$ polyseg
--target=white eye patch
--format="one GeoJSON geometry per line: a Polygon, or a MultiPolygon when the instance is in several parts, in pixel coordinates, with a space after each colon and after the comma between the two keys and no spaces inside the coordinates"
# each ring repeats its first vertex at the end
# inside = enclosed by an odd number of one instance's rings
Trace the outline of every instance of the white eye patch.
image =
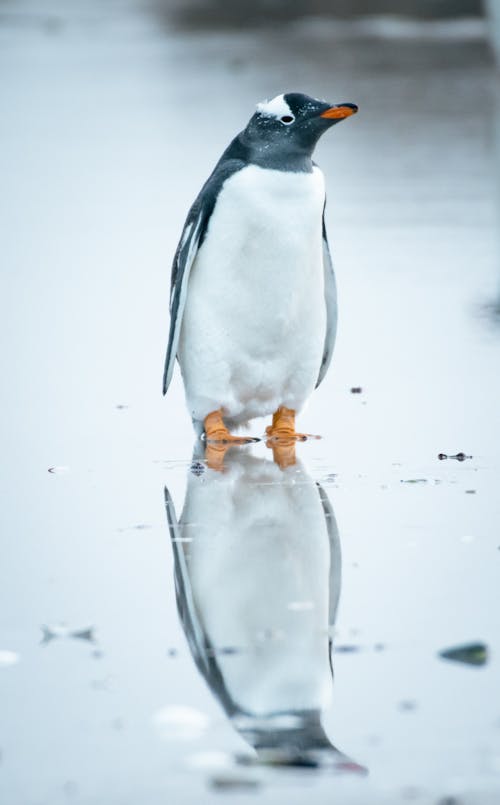
{"type": "Polygon", "coordinates": [[[283,117],[287,118],[287,123],[293,122],[295,118],[290,108],[286,102],[283,94],[282,94],[269,101],[262,102],[257,105],[257,111],[263,115],[280,119],[283,117]]]}

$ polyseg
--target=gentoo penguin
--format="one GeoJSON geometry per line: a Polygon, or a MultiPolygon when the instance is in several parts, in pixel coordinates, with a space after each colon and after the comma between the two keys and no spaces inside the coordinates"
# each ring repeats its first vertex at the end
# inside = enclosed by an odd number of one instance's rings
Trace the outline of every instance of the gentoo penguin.
{"type": "Polygon", "coordinates": [[[325,184],[321,170],[312,162],[313,151],[322,133],[358,110],[352,102],[333,105],[299,93],[286,93],[259,105],[245,128],[228,146],[188,213],[172,267],[170,307],[171,319],[163,385],[166,394],[177,356],[183,377],[188,407],[197,433],[205,432],[207,440],[241,443],[251,439],[232,435],[229,431],[253,418],[273,414],[272,425],[266,430],[270,438],[306,438],[295,431],[295,416],[324,376],[330,363],[335,338],[337,313],[335,281],[324,222],[325,184]]]}
{"type": "Polygon", "coordinates": [[[297,764],[329,763],[344,766],[348,761],[331,743],[321,724],[321,713],[329,705],[332,689],[331,634],[340,593],[341,557],[338,530],[331,504],[322,487],[314,482],[300,462],[283,470],[270,460],[231,449],[226,456],[224,474],[207,468],[196,459],[188,476],[187,490],[181,518],[178,523],[171,497],[165,489],[166,510],[174,556],[176,595],[179,614],[196,665],[237,731],[255,749],[260,760],[297,764]]]}

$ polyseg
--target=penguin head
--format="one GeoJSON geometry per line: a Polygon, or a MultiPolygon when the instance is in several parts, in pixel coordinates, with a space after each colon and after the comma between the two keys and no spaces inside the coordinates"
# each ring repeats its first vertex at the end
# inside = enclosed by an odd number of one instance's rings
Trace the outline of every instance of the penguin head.
{"type": "Polygon", "coordinates": [[[358,107],[352,103],[331,104],[300,93],[287,93],[277,96],[272,100],[259,103],[255,113],[240,136],[250,154],[251,160],[259,164],[266,164],[270,167],[285,169],[295,161],[310,160],[318,140],[323,133],[337,123],[357,112],[358,107]]]}

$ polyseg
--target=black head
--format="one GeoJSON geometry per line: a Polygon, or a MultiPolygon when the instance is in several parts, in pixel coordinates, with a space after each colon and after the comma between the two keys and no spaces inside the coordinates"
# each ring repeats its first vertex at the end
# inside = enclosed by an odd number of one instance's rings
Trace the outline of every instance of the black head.
{"type": "Polygon", "coordinates": [[[335,105],[298,93],[288,93],[259,104],[255,113],[238,139],[247,152],[247,161],[263,166],[281,170],[310,171],[312,167],[312,154],[321,135],[338,122],[357,112],[358,108],[354,103],[344,103],[335,105]]]}

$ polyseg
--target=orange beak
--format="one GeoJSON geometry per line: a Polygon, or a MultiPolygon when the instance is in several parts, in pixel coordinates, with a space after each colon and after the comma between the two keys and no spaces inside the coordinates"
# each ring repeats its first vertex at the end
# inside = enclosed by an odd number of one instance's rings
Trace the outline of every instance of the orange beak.
{"type": "Polygon", "coordinates": [[[326,110],[320,114],[320,117],[331,119],[343,119],[349,116],[354,114],[358,111],[358,107],[354,105],[340,105],[338,106],[334,106],[326,110]]]}

